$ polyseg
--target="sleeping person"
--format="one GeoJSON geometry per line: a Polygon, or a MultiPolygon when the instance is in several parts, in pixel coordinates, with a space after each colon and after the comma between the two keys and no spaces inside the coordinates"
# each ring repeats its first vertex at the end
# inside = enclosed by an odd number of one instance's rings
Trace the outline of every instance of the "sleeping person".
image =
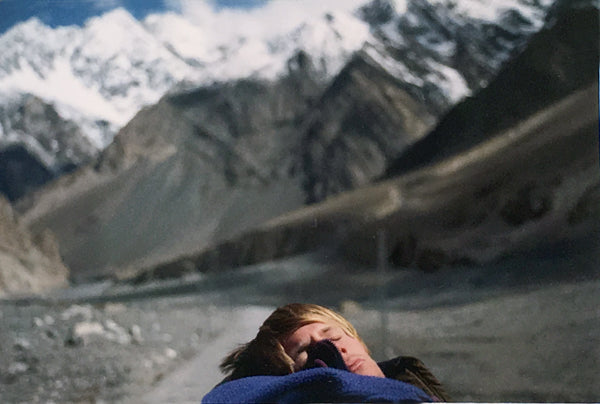
{"type": "Polygon", "coordinates": [[[254,339],[236,349],[224,358],[220,368],[226,375],[225,379],[202,399],[202,403],[233,402],[267,402],[290,403],[313,402],[400,402],[448,401],[448,397],[441,385],[420,360],[410,357],[401,357],[378,363],[371,358],[369,350],[352,325],[338,313],[326,307],[310,304],[293,303],[278,308],[264,321],[254,339]]]}

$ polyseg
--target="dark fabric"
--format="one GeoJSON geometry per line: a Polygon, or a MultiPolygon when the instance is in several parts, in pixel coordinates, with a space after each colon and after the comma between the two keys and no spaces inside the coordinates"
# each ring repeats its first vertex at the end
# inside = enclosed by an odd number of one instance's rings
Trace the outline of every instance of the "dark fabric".
{"type": "Polygon", "coordinates": [[[284,376],[256,376],[243,378],[227,382],[217,386],[202,399],[202,404],[219,403],[283,403],[348,402],[391,402],[395,403],[414,402],[429,402],[433,400],[420,389],[412,385],[393,379],[359,375],[347,371],[326,367],[320,367],[300,371],[284,376]]]}
{"type": "Polygon", "coordinates": [[[445,391],[441,384],[437,379],[426,367],[419,359],[412,357],[403,356],[383,362],[379,362],[378,364],[386,377],[408,383],[421,389],[436,401],[450,401],[450,397],[445,391]]]}
{"type": "Polygon", "coordinates": [[[308,356],[306,364],[303,369],[308,369],[318,367],[328,367],[343,370],[348,370],[341,354],[332,341],[326,339],[318,342],[311,346],[308,350],[308,356]]]}

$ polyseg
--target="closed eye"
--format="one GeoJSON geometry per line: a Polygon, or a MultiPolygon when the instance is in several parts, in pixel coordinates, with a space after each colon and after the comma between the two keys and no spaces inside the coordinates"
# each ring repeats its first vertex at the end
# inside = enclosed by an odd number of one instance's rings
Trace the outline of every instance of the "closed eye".
{"type": "Polygon", "coordinates": [[[343,332],[341,329],[336,328],[330,329],[328,328],[326,333],[327,337],[327,339],[329,339],[333,341],[336,341],[341,339],[343,332]]]}

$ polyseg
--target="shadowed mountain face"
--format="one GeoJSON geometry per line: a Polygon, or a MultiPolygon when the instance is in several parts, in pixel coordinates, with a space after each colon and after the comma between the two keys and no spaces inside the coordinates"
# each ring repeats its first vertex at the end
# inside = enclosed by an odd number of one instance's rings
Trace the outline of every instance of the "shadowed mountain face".
{"type": "Polygon", "coordinates": [[[15,201],[30,191],[37,188],[55,178],[91,161],[96,154],[96,150],[87,139],[83,137],[79,128],[74,122],[64,119],[58,114],[53,106],[34,96],[24,95],[0,106],[0,126],[4,136],[0,136],[0,192],[10,200],[15,201]]]}
{"type": "Polygon", "coordinates": [[[30,154],[26,147],[19,145],[12,145],[0,151],[0,188],[3,194],[7,196],[9,200],[14,201],[28,192],[46,183],[53,178],[52,174],[34,155],[30,154]]]}
{"type": "Polygon", "coordinates": [[[490,82],[503,64],[526,44],[529,37],[541,27],[535,16],[542,16],[544,7],[538,2],[522,2],[511,9],[497,10],[498,14],[493,22],[487,19],[500,3],[488,3],[490,13],[485,17],[457,2],[447,1],[410,0],[405,2],[396,2],[392,0],[375,0],[362,7],[359,11],[362,19],[369,22],[375,35],[382,41],[373,50],[377,59],[393,60],[391,70],[399,71],[398,78],[404,82],[404,89],[422,102],[429,112],[436,116],[446,112],[459,99],[466,94],[458,89],[464,87],[472,92],[479,90],[490,82]],[[407,8],[404,13],[396,14],[395,9],[399,6],[407,8]]]}
{"type": "Polygon", "coordinates": [[[598,80],[598,40],[599,36],[598,11],[595,7],[583,7],[564,10],[559,18],[553,25],[534,36],[526,50],[517,58],[506,65],[492,83],[476,95],[467,99],[460,103],[441,119],[436,128],[401,154],[390,166],[385,177],[389,178],[415,168],[424,166],[465,150],[487,138],[492,134],[511,127],[514,123],[551,104],[574,91],[598,80]]]}
{"type": "Polygon", "coordinates": [[[321,201],[334,194],[366,184],[383,172],[390,161],[409,145],[425,133],[426,129],[433,124],[434,119],[421,104],[415,101],[403,88],[399,81],[382,70],[377,68],[366,54],[358,54],[345,68],[322,96],[316,108],[311,111],[306,122],[306,130],[302,146],[305,185],[309,203],[321,201]]]}
{"type": "MultiPolygon", "coordinates": [[[[378,203],[347,214],[366,223],[347,230],[342,250],[352,257],[373,260],[376,247],[373,241],[377,229],[386,229],[391,262],[401,266],[416,266],[429,271],[447,264],[466,262],[480,263],[568,238],[598,226],[600,215],[600,174],[598,159],[598,9],[594,7],[575,7],[556,11],[553,24],[536,35],[522,53],[504,67],[494,81],[479,93],[456,106],[443,118],[434,130],[410,147],[393,163],[380,187],[365,189],[363,193],[381,194],[378,203]]],[[[366,196],[356,192],[343,205],[359,205],[366,196]]],[[[333,216],[325,214],[326,222],[333,216]]]]}
{"type": "MultiPolygon", "coordinates": [[[[430,271],[446,264],[472,262],[480,263],[562,240],[598,227],[600,215],[600,172],[598,162],[598,9],[594,7],[575,7],[557,11],[552,25],[538,33],[522,53],[504,67],[494,81],[479,93],[456,106],[443,118],[434,130],[410,147],[394,162],[381,186],[363,190],[364,194],[381,194],[378,203],[348,215],[356,215],[365,223],[347,231],[342,250],[351,257],[374,260],[375,234],[380,228],[386,230],[390,261],[399,266],[415,266],[430,271]]],[[[359,205],[366,196],[356,192],[343,203],[359,205]]]]}

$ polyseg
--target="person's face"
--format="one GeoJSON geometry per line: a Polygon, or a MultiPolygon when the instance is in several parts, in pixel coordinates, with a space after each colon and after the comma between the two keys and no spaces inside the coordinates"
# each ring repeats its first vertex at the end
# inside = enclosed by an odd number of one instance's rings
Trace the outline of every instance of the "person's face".
{"type": "Polygon", "coordinates": [[[347,368],[352,372],[358,374],[372,376],[384,377],[383,373],[375,361],[371,358],[363,344],[355,338],[350,336],[338,325],[334,321],[321,323],[319,322],[309,324],[301,327],[288,336],[282,343],[285,351],[294,361],[294,370],[300,370],[306,363],[308,355],[307,351],[310,346],[324,339],[329,339],[337,348],[341,354],[347,368]]]}

